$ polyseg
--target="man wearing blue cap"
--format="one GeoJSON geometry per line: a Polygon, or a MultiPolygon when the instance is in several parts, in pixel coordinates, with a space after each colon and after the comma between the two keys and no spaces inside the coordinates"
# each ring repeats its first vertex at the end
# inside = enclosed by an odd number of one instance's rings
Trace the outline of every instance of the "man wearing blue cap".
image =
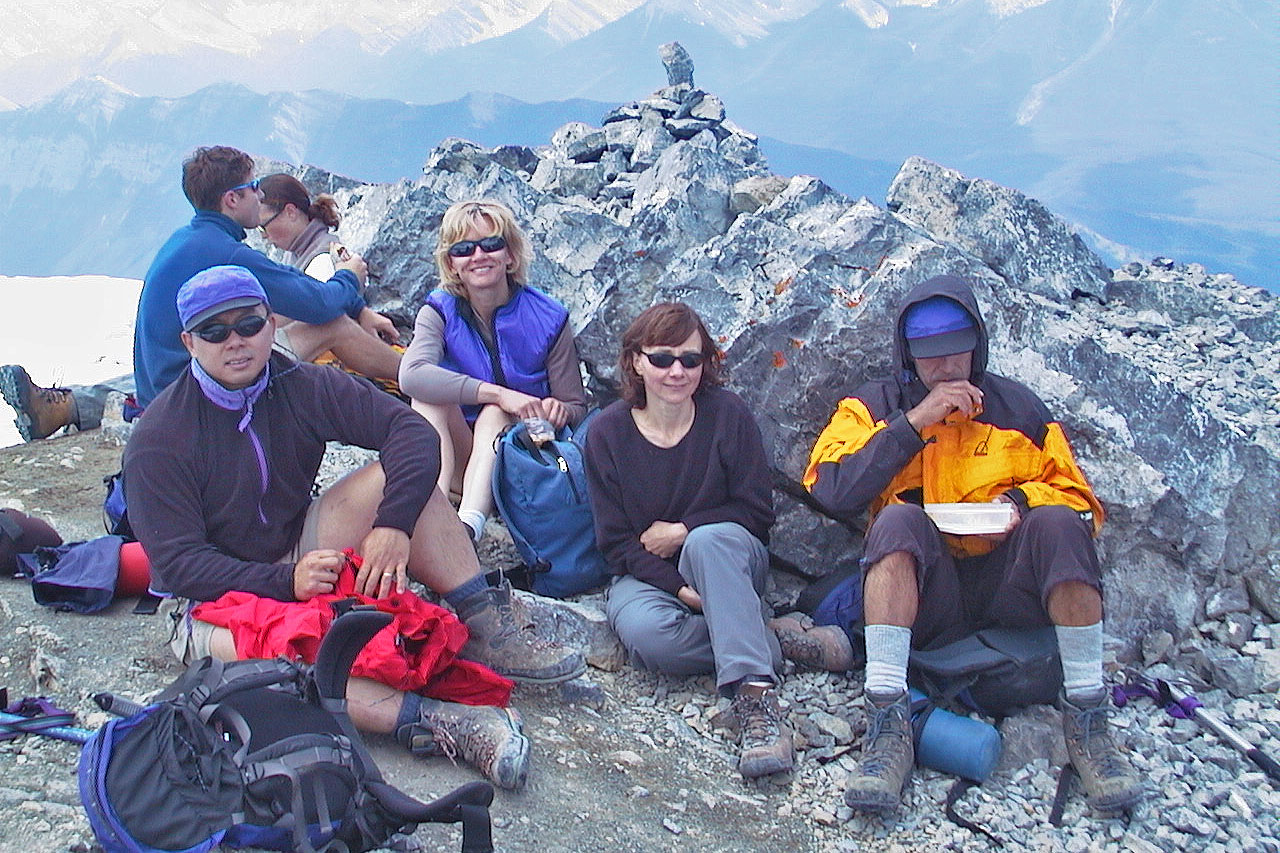
{"type": "Polygon", "coordinates": [[[871,509],[863,557],[867,727],[861,762],[846,783],[845,802],[854,808],[881,812],[897,807],[914,759],[907,685],[909,650],[939,647],[985,627],[1055,627],[1064,674],[1061,708],[1068,752],[1092,804],[1103,811],[1131,807],[1142,795],[1142,784],[1110,738],[1102,666],[1102,609],[1100,567],[1093,539],[1103,522],[1103,510],[1078,466],[1061,427],[1030,388],[987,371],[988,336],[971,287],[956,276],[937,276],[912,289],[899,310],[894,346],[895,376],[865,383],[841,403],[814,446],[805,478],[806,487],[832,512],[852,519],[871,509]],[[995,502],[1008,509],[1003,528],[964,535],[942,534],[924,509],[934,504],[995,502]]]}
{"type": "MultiPolygon", "coordinates": [[[[184,662],[209,654],[229,660],[237,656],[231,631],[191,619],[187,602],[212,601],[233,590],[285,602],[306,600],[334,591],[347,547],[362,555],[356,589],[375,598],[406,590],[410,576],[445,597],[469,629],[470,639],[461,653],[516,681],[554,683],[578,676],[586,667],[581,655],[541,636],[508,586],[488,583],[461,521],[435,485],[439,474],[439,435],[419,414],[370,385],[342,372],[295,361],[271,350],[275,323],[264,290],[249,269],[218,265],[193,276],[178,289],[175,310],[182,323],[181,342],[190,355],[187,369],[152,402],[126,446],[124,465],[130,521],[152,564],[154,591],[181,598],[173,639],[174,650],[184,662]],[[379,459],[349,474],[313,501],[311,491],[328,440],[379,450],[379,459]]],[[[354,679],[348,693],[353,721],[369,730],[393,733],[406,747],[428,755],[455,748],[502,787],[518,787],[524,779],[529,745],[516,714],[500,708],[459,706],[398,691],[364,679],[354,679]]]]}

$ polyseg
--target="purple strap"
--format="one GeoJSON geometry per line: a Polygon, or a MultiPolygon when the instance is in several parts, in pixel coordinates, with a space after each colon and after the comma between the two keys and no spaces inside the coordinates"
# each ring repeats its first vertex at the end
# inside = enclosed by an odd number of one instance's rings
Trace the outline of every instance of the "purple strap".
{"type": "Polygon", "coordinates": [[[1150,683],[1134,682],[1124,685],[1115,685],[1112,689],[1112,699],[1116,707],[1122,707],[1130,700],[1137,698],[1149,698],[1161,705],[1167,713],[1178,719],[1194,719],[1194,711],[1204,706],[1195,696],[1188,694],[1180,701],[1173,700],[1167,691],[1159,690],[1160,681],[1150,683]]]}
{"type": "Polygon", "coordinates": [[[42,730],[69,725],[74,722],[74,715],[67,711],[56,706],[44,696],[37,697],[25,697],[8,705],[3,712],[14,717],[13,721],[0,724],[0,741],[7,741],[28,733],[40,734],[42,730]]]}

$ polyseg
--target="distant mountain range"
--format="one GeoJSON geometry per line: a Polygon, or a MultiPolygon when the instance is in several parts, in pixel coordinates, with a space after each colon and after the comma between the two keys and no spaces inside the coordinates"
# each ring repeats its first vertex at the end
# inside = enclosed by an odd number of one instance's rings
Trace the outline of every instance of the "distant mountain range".
{"type": "MultiPolygon", "coordinates": [[[[1273,0],[826,0],[504,0],[446,0],[422,5],[373,0],[294,6],[268,1],[217,8],[200,0],[127,0],[71,11],[57,4],[20,13],[0,48],[0,99],[26,104],[81,75],[99,74],[143,96],[164,95],[178,112],[223,97],[248,110],[255,96],[241,90],[199,88],[215,81],[237,81],[257,91],[297,91],[305,94],[261,96],[271,115],[244,115],[215,139],[238,138],[253,151],[292,160],[303,149],[315,164],[337,171],[428,150],[441,136],[507,131],[506,138],[476,138],[488,144],[545,142],[544,129],[569,117],[598,122],[600,107],[643,96],[663,82],[656,45],[678,39],[693,54],[698,84],[722,97],[736,123],[771,139],[815,150],[763,146],[777,172],[812,171],[840,188],[883,200],[885,180],[908,155],[919,154],[972,175],[1019,188],[1078,225],[1094,247],[1114,263],[1161,253],[1236,274],[1244,281],[1280,290],[1280,34],[1273,0]],[[407,104],[437,104],[439,122],[419,145],[400,142],[425,114],[407,104]],[[340,109],[375,124],[323,124],[340,109]],[[371,107],[309,89],[330,90],[373,101],[371,107]]],[[[50,118],[47,103],[0,115],[0,164],[22,137],[57,138],[34,125],[50,118]]],[[[176,163],[185,151],[160,152],[183,131],[152,112],[153,122],[133,144],[176,163]]],[[[0,206],[12,211],[12,195],[1,170],[0,206]]]]}
{"type": "MultiPolygon", "coordinates": [[[[269,159],[294,164],[308,163],[365,182],[390,182],[419,175],[429,152],[445,137],[460,136],[486,146],[546,144],[555,129],[570,120],[596,123],[617,104],[576,100],[531,105],[502,95],[471,95],[445,104],[422,106],[387,100],[365,100],[327,92],[261,95],[235,84],[219,84],[179,99],[136,97],[101,79],[79,81],[38,105],[0,114],[0,232],[12,237],[0,258],[0,273],[12,275],[64,275],[88,273],[140,278],[166,236],[192,214],[180,188],[181,162],[198,145],[227,144],[269,159]]],[[[761,141],[776,170],[825,174],[837,189],[855,195],[882,195],[898,166],[859,160],[845,154],[766,139],[761,141]]]]}

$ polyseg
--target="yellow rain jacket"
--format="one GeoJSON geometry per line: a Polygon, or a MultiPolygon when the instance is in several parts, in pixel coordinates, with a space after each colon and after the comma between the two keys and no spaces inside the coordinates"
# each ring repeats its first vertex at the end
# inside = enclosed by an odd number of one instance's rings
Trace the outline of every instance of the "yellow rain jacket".
{"type": "MultiPolygon", "coordinates": [[[[854,520],[869,507],[871,518],[888,503],[988,502],[1002,495],[1014,501],[1023,514],[1036,506],[1064,504],[1082,513],[1098,533],[1105,514],[1077,463],[1061,426],[1051,418],[1043,402],[1025,385],[987,372],[987,332],[973,294],[967,283],[953,276],[939,276],[916,287],[899,308],[894,361],[900,368],[896,377],[864,383],[853,396],[842,400],[813,448],[804,479],[805,487],[833,514],[854,520]],[[979,332],[970,381],[983,392],[983,411],[973,419],[955,414],[917,434],[904,414],[923,400],[928,391],[916,375],[902,335],[903,316],[912,305],[936,295],[947,296],[962,305],[975,319],[979,332]]],[[[996,544],[977,536],[945,536],[956,557],[977,556],[990,552],[996,544]]]]}

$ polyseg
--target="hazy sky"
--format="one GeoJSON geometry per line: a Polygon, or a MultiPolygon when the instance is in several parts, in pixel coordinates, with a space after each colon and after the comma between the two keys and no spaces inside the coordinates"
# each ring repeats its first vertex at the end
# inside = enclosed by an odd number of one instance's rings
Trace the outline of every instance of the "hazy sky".
{"type": "MultiPolygon", "coordinates": [[[[7,309],[0,313],[0,364],[22,364],[38,385],[69,384],[91,384],[132,372],[132,331],[141,281],[97,276],[34,278],[0,276],[0,297],[7,309]],[[56,314],[50,312],[49,306],[57,306],[56,314]]],[[[0,398],[0,447],[22,442],[13,422],[14,413],[0,398]]]]}

